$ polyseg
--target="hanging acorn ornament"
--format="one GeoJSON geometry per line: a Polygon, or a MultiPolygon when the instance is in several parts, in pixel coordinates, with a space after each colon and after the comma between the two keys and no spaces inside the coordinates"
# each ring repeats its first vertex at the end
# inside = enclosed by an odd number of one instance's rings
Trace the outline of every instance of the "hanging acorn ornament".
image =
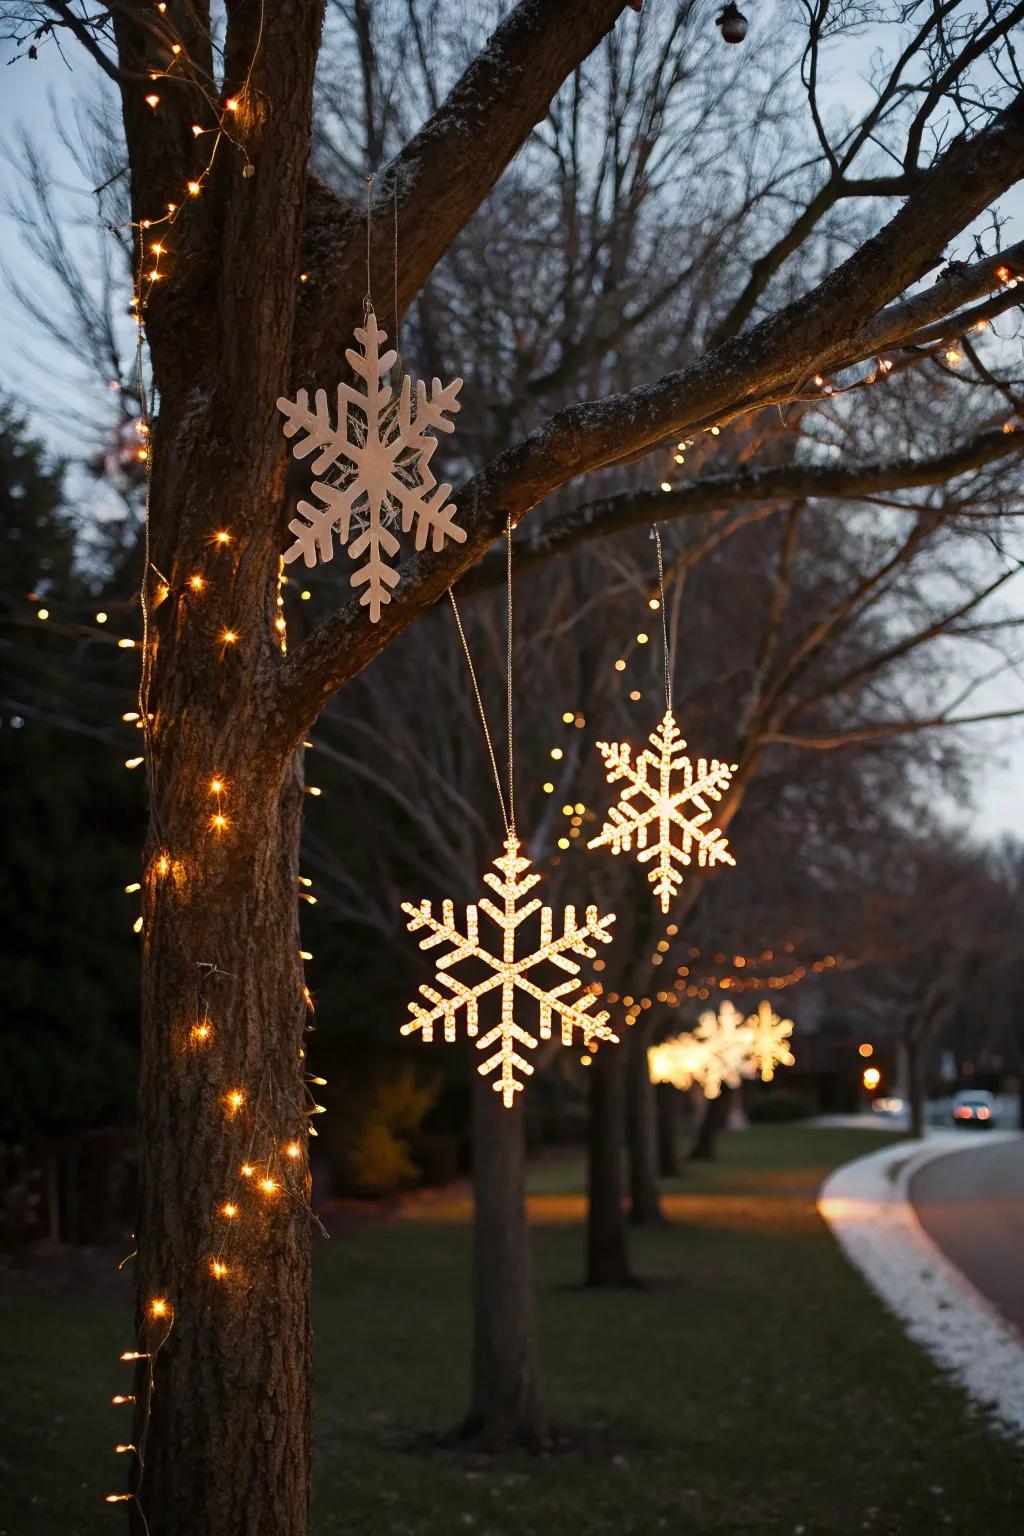
{"type": "Polygon", "coordinates": [[[730,44],[740,44],[746,36],[748,29],[748,21],[733,0],[729,0],[717,17],[715,23],[720,29],[723,40],[730,44]]]}

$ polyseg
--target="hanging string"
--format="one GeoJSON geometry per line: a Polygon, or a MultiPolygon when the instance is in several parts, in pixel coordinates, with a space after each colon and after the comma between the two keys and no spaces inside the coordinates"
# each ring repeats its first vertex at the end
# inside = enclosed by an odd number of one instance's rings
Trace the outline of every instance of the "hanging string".
{"type": "Polygon", "coordinates": [[[453,589],[449,586],[448,593],[473,689],[477,707],[489,756],[503,823],[507,834],[512,829],[507,811],[496,755],[488,725],[481,694],[467,639],[457,605],[453,589]]]}
{"type": "Polygon", "coordinates": [[[448,594],[472,685],[478,712],[489,757],[503,822],[507,834],[515,835],[513,716],[512,639],[512,524],[510,515],[506,524],[506,720],[508,753],[507,764],[508,779],[507,794],[503,790],[497,758],[471,653],[453,590],[450,586],[448,594]]]}
{"type": "Polygon", "coordinates": [[[672,705],[671,690],[672,670],[666,610],[663,553],[659,526],[653,523],[652,532],[656,546],[659,588],[659,605],[662,629],[663,649],[664,682],[666,706],[666,712],[671,712],[672,705]]]}
{"type": "Polygon", "coordinates": [[[398,204],[397,193],[398,179],[396,174],[393,186],[393,294],[394,316],[394,345],[396,352],[400,353],[400,342],[399,338],[400,328],[398,300],[398,269],[399,247],[398,220],[398,204]]]}
{"type": "Polygon", "coordinates": [[[514,763],[513,730],[513,646],[512,577],[512,521],[509,513],[506,523],[506,685],[508,772],[509,831],[514,835],[515,830],[514,763]]]}
{"type": "Polygon", "coordinates": [[[364,297],[364,311],[367,313],[373,309],[372,296],[371,270],[372,264],[372,191],[375,178],[372,174],[366,177],[366,289],[364,297]]]}

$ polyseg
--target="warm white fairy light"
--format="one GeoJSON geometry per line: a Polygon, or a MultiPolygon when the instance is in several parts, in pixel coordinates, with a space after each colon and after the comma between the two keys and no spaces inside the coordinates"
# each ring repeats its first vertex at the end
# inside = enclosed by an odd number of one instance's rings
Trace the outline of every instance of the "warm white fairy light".
{"type": "Polygon", "coordinates": [[[640,864],[655,862],[647,875],[664,913],[683,882],[682,870],[691,865],[694,849],[699,867],[736,863],[719,828],[709,825],[713,814],[707,800],[719,801],[737,766],[700,758],[695,763],[684,754],[685,744],[669,709],[649,739],[649,744],[633,759],[631,744],[598,742],[610,785],[624,780],[626,785],[597,837],[589,841],[588,848],[608,846],[614,854],[631,851],[635,843],[640,864]],[[677,775],[683,776],[677,788],[672,786],[677,775]]]}
{"type": "Polygon", "coordinates": [[[480,943],[477,905],[466,907],[465,931],[456,926],[454,904],[449,898],[443,901],[441,919],[433,916],[431,902],[403,903],[410,931],[427,930],[419,945],[425,950],[447,943],[451,950],[438,961],[434,985],[422,984],[419,990],[429,1007],[417,1001],[410,1003],[411,1020],[402,1027],[403,1035],[419,1032],[426,1043],[433,1039],[435,1023],[441,1023],[445,1042],[454,1042],[460,1012],[469,1038],[478,1036],[480,998],[500,988],[500,1022],[477,1039],[477,1049],[484,1052],[496,1047],[477,1067],[482,1076],[499,1073],[493,1087],[508,1108],[524,1085],[516,1073],[531,1076],[535,1068],[520,1052],[538,1048],[538,1039],[515,1021],[516,989],[537,1002],[539,1039],[551,1039],[553,1016],[558,1016],[562,1045],[571,1045],[574,1029],[587,1041],[618,1039],[607,1024],[608,1011],[591,1012],[596,997],[590,992],[581,993],[580,966],[571,956],[595,957],[590,941],[610,943],[614,915],[599,918],[596,906],[588,906],[583,926],[578,926],[574,906],[564,908],[562,936],[553,937],[553,911],[534,897],[521,907],[519,901],[539,883],[541,876],[530,872],[531,861],[520,853],[520,843],[513,830],[505,838],[505,852],[493,861],[498,874],[488,870],[483,879],[501,899],[501,907],[485,897],[478,907],[502,933],[501,955],[494,955],[480,943]],[[516,940],[524,919],[539,913],[539,944],[533,951],[516,958],[516,940]],[[546,990],[531,980],[530,971],[548,962],[567,973],[567,979],[546,990]],[[472,986],[452,973],[467,958],[483,962],[489,973],[472,986]]]}

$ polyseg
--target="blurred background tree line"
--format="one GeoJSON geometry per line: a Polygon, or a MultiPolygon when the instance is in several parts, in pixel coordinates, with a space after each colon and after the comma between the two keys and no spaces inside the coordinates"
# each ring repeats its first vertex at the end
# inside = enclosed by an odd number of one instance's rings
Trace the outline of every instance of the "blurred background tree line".
{"type": "MultiPolygon", "coordinates": [[[[591,1207],[606,1214],[587,1260],[593,1281],[625,1273],[621,1194],[637,1220],[658,1219],[657,1180],[675,1158],[677,1095],[652,1092],[645,1050],[724,998],[770,999],[798,1022],[790,1080],[746,1094],[752,1115],[847,1110],[861,1104],[859,1042],[875,1041],[887,1088],[908,1092],[920,1117],[926,1092],[965,1081],[1006,1089],[1021,1080],[1024,853],[975,843],[962,827],[988,766],[1006,681],[1019,667],[1020,435],[1019,305],[1006,305],[970,337],[925,336],[842,390],[817,377],[803,398],[566,488],[516,544],[516,705],[521,817],[553,905],[588,895],[620,918],[597,982],[624,1038],[621,1050],[553,1057],[529,1094],[529,1136],[541,1145],[591,1136],[591,1207]],[[594,739],[643,741],[663,711],[660,615],[650,522],[662,518],[676,716],[694,751],[739,765],[726,813],[738,868],[689,881],[676,911],[662,921],[632,863],[585,851],[608,799],[594,739]],[[582,540],[597,496],[621,521],[613,539],[582,540]]],[[[9,876],[3,887],[5,1053],[0,1058],[0,1126],[10,1174],[5,1232],[95,1238],[129,1212],[137,980],[132,895],[143,823],[134,698],[136,612],[146,468],[131,331],[119,130],[106,96],[81,101],[67,140],[97,198],[88,216],[98,255],[87,258],[36,144],[20,143],[14,205],[31,256],[49,272],[47,298],[8,276],[20,315],[77,370],[59,399],[30,402],[74,425],[81,451],[56,461],[8,396],[0,416],[3,535],[0,744],[9,876]]],[[[737,331],[766,295],[776,304],[806,289],[877,213],[885,148],[908,134],[907,102],[879,65],[855,106],[816,95],[815,53],[843,33],[814,12],[801,65],[785,39],[733,54],[683,4],[626,36],[615,32],[563,90],[526,149],[428,281],[401,329],[402,358],[420,374],[464,374],[463,408],[444,472],[455,482],[567,402],[625,389],[737,331]]],[[[403,898],[474,898],[500,829],[489,765],[452,616],[439,608],[390,646],[326,711],[312,740],[303,896],[318,1020],[311,1059],[329,1082],[316,1166],[321,1196],[380,1196],[466,1171],[470,1053],[422,1049],[397,1035],[424,965],[399,916],[403,898]]],[[[438,99],[485,32],[445,3],[375,4],[329,4],[316,157],[319,175],[352,196],[438,99]]],[[[503,719],[502,564],[486,558],[459,591],[491,726],[503,719]]],[[[337,570],[329,565],[285,585],[289,639],[300,636],[337,601],[337,570]]],[[[936,76],[968,46],[950,31],[930,67],[936,76]]],[[[991,107],[1000,97],[998,70],[972,83],[991,107]]],[[[974,236],[977,255],[1000,241],[996,217],[974,236]]],[[[1000,59],[1005,15],[991,14],[990,57],[1000,59]]]]}

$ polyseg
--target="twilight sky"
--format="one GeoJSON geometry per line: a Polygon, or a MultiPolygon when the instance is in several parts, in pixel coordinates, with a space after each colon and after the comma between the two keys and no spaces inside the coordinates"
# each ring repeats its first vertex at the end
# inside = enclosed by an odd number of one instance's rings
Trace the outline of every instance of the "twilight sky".
{"type": "MultiPolygon", "coordinates": [[[[8,150],[15,130],[24,125],[49,160],[54,179],[70,212],[85,215],[90,205],[89,191],[55,131],[51,101],[57,101],[65,125],[73,123],[73,98],[94,88],[96,70],[72,41],[65,48],[67,64],[53,48],[43,48],[40,60],[6,64],[13,48],[0,60],[4,88],[0,98],[0,197],[0,264],[24,282],[34,274],[7,205],[15,184],[8,150]]],[[[18,314],[0,274],[0,333],[5,339],[0,361],[0,389],[13,391],[32,412],[35,429],[56,449],[63,448],[57,410],[62,390],[73,390],[56,347],[40,342],[18,314]],[[40,381],[41,367],[49,376],[40,381]]],[[[987,755],[976,796],[975,830],[984,837],[1010,832],[1024,840],[1024,719],[1019,723],[975,727],[971,741],[987,755]]],[[[1024,706],[1024,676],[1005,675],[971,699],[971,713],[1024,706]]],[[[1020,226],[1024,221],[1024,196],[1014,196],[1006,202],[1010,218],[1003,237],[1007,242],[1020,238],[1020,226]]],[[[1024,577],[1018,577],[1006,589],[1002,601],[1018,613],[1024,612],[1024,577]]],[[[854,68],[841,83],[844,94],[859,88],[854,68]]],[[[962,808],[950,804],[949,815],[960,824],[965,820],[962,808]]],[[[870,49],[858,50],[866,61],[870,49]]],[[[755,42],[756,17],[750,39],[755,42]]]]}

